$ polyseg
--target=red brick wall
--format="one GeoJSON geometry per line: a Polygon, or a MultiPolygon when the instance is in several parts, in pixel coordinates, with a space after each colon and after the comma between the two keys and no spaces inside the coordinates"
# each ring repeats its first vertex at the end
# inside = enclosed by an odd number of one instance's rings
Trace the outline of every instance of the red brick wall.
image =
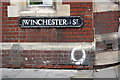
{"type": "Polygon", "coordinates": [[[109,11],[105,12],[100,12],[94,13],[94,21],[95,33],[98,34],[104,34],[113,32],[117,32],[118,30],[119,25],[120,11],[109,11]]]}
{"type": "MultiPolygon", "coordinates": [[[[70,5],[70,15],[73,16],[80,16],[84,19],[84,23],[82,27],[80,28],[58,28],[60,29],[54,28],[45,28],[31,29],[33,28],[25,29],[21,29],[18,25],[18,23],[19,17],[7,17],[7,6],[11,5],[7,2],[3,2],[2,5],[2,26],[2,42],[93,42],[94,35],[93,24],[93,18],[92,7],[92,3],[90,2],[74,2],[69,3],[70,5]]],[[[78,68],[82,68],[90,69],[90,67],[82,66],[68,65],[71,63],[72,63],[70,59],[70,52],[72,51],[56,51],[50,50],[52,51],[31,50],[19,50],[21,51],[15,50],[3,50],[1,55],[3,59],[2,60],[2,67],[6,67],[19,68],[23,67],[28,68],[73,68],[71,69],[78,68]],[[41,56],[45,61],[50,60],[54,60],[50,63],[45,65],[46,64],[41,63],[41,56]],[[64,64],[62,65],[52,65],[54,64],[64,64]],[[29,60],[25,60],[26,57],[29,60]]],[[[89,56],[93,53],[91,52],[87,52],[90,54],[89,56]]],[[[67,3],[62,3],[65,4],[69,4],[67,3]]],[[[92,59],[94,58],[90,59],[91,60],[94,60],[92,59]]]]}
{"type": "Polygon", "coordinates": [[[0,43],[2,40],[2,4],[0,0],[0,43]]]}
{"type": "Polygon", "coordinates": [[[69,3],[70,5],[70,12],[71,16],[81,16],[84,20],[84,26],[83,24],[82,28],[60,28],[62,29],[52,28],[48,29],[46,28],[32,29],[28,28],[30,29],[21,29],[18,25],[18,23],[19,17],[7,17],[7,6],[11,5],[7,2],[3,2],[2,11],[3,15],[2,13],[2,34],[3,34],[2,38],[2,42],[92,42],[93,40],[94,35],[92,34],[94,33],[93,28],[93,22],[92,3],[90,2],[75,2],[77,3],[73,2],[69,3]]]}

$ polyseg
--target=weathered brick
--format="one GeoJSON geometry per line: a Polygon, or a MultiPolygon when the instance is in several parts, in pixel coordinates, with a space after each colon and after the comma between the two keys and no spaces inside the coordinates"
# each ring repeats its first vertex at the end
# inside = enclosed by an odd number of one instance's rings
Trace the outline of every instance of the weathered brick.
{"type": "Polygon", "coordinates": [[[102,12],[94,13],[94,26],[96,31],[94,32],[97,34],[102,34],[114,32],[117,32],[119,22],[118,21],[118,17],[119,19],[118,14],[119,16],[119,11],[109,11],[107,12],[102,12]],[[117,15],[117,16],[116,17],[116,15],[117,15]]]}
{"type": "MultiPolygon", "coordinates": [[[[93,26],[93,19],[92,6],[92,2],[63,2],[63,4],[70,4],[70,15],[73,16],[79,16],[83,18],[84,20],[84,25],[81,26],[83,27],[77,28],[58,28],[60,29],[54,28],[34,28],[36,29],[30,28],[26,29],[20,28],[20,26],[18,24],[19,17],[7,17],[7,6],[11,5],[10,4],[9,1],[8,3],[4,3],[2,4],[3,6],[1,7],[3,15],[1,18],[3,19],[2,22],[2,41],[5,42],[93,42],[94,38],[93,33],[94,35],[93,26]]],[[[15,68],[19,67],[28,68],[65,68],[78,68],[78,66],[62,65],[51,65],[60,63],[61,64],[66,63],[70,63],[70,59],[69,61],[70,55],[70,51],[53,51],[53,50],[48,51],[30,50],[23,50],[20,55],[15,54],[15,51],[13,54],[12,51],[3,51],[4,54],[7,54],[2,56],[7,57],[3,59],[5,60],[9,59],[9,62],[5,61],[3,67],[10,67],[15,68]],[[51,60],[51,62],[46,64],[42,61],[47,61],[51,60]],[[63,53],[64,54],[64,58],[61,54],[59,53],[63,53]],[[10,55],[8,55],[8,53],[12,54],[12,56],[10,55]],[[26,57],[29,60],[25,60],[26,57]],[[20,58],[20,61],[17,60],[20,58]],[[12,61],[11,59],[12,57],[12,61]],[[8,57],[10,58],[7,58],[8,57]]],[[[116,21],[111,21],[114,22],[116,21]]],[[[112,13],[111,15],[113,15],[112,13]]],[[[114,16],[116,16],[115,14],[114,16]]]]}

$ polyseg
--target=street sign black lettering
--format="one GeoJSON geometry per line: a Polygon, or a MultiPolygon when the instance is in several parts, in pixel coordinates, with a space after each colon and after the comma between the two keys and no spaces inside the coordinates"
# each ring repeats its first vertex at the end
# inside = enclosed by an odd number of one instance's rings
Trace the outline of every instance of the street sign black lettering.
{"type": "Polygon", "coordinates": [[[77,16],[68,16],[66,17],[24,17],[20,18],[19,23],[20,27],[25,28],[29,28],[30,27],[34,28],[41,27],[39,28],[44,27],[81,27],[83,23],[83,21],[81,17],[77,16]]]}

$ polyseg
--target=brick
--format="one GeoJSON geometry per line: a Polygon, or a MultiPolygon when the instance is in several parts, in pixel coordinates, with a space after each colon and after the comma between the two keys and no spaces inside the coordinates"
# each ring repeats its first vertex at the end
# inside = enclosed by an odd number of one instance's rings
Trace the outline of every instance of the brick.
{"type": "Polygon", "coordinates": [[[47,68],[53,68],[55,66],[51,65],[45,65],[42,67],[47,68]]]}
{"type": "Polygon", "coordinates": [[[5,56],[3,57],[2,55],[2,61],[10,61],[11,59],[11,57],[9,56],[5,56]]]}
{"type": "Polygon", "coordinates": [[[2,14],[2,16],[7,16],[7,13],[3,13],[5,14],[2,14]]]}
{"type": "Polygon", "coordinates": [[[73,65],[72,67],[75,68],[79,68],[77,66],[73,65]]]}
{"type": "Polygon", "coordinates": [[[18,22],[19,17],[11,17],[7,19],[11,20],[17,20],[18,22]]]}
{"type": "Polygon", "coordinates": [[[2,42],[18,42],[18,40],[12,40],[8,39],[10,40],[5,39],[2,39],[2,42]]]}
{"type": "MultiPolygon", "coordinates": [[[[2,54],[2,57],[6,57],[11,55],[9,54],[2,54]]],[[[3,51],[1,52],[3,53],[3,51]]],[[[4,53],[5,53],[5,52],[4,51],[4,53]]]]}
{"type": "Polygon", "coordinates": [[[75,13],[70,13],[71,16],[77,16],[79,14],[77,13],[73,12],[75,13]]]}
{"type": "Polygon", "coordinates": [[[92,16],[84,16],[83,19],[92,19],[94,17],[92,16]]]}
{"type": "Polygon", "coordinates": [[[95,36],[91,35],[88,35],[84,36],[80,36],[83,38],[93,38],[95,36]]]}
{"type": "MultiPolygon", "coordinates": [[[[25,39],[19,39],[20,42],[31,42],[29,40],[25,39]]],[[[9,42],[9,41],[8,40],[8,42],[9,42]]],[[[13,40],[13,42],[14,42],[14,41],[13,40]]],[[[18,41],[17,40],[17,42],[18,42],[18,41]]]]}
{"type": "Polygon", "coordinates": [[[117,32],[118,22],[118,16],[115,16],[118,11],[109,11],[107,12],[102,12],[94,13],[94,25],[96,29],[95,28],[96,32],[95,30],[96,34],[103,34],[113,32],[117,32]],[[107,28],[112,28],[110,29],[107,28]],[[116,27],[116,28],[115,29],[115,27],[116,27]]]}
{"type": "Polygon", "coordinates": [[[33,68],[43,68],[43,65],[33,65],[33,68]]]}
{"type": "Polygon", "coordinates": [[[7,13],[7,10],[2,10],[2,13],[7,13]]]}
{"type": "Polygon", "coordinates": [[[11,68],[13,66],[11,65],[2,65],[2,68],[11,68]]]}
{"type": "Polygon", "coordinates": [[[67,2],[69,1],[65,2],[62,2],[62,4],[70,4],[72,2],[67,2]]]}
{"type": "Polygon", "coordinates": [[[70,11],[80,12],[89,11],[87,8],[72,8],[74,9],[70,9],[70,11]]]}
{"type": "Polygon", "coordinates": [[[11,4],[8,2],[2,2],[3,7],[4,6],[7,6],[11,4]]]}
{"type": "Polygon", "coordinates": [[[35,54],[21,54],[21,57],[35,57],[35,54]]]}
{"type": "Polygon", "coordinates": [[[92,4],[73,4],[72,2],[71,7],[82,7],[80,8],[87,7],[92,7],[92,4]]]}
{"type": "Polygon", "coordinates": [[[21,68],[21,66],[19,65],[12,65],[11,68],[21,68]]]}
{"type": "Polygon", "coordinates": [[[72,39],[76,38],[80,38],[82,36],[76,35],[64,35],[63,39],[64,38],[74,38],[72,39]]]}
{"type": "Polygon", "coordinates": [[[2,9],[7,9],[7,6],[2,6],[2,9]]]}
{"type": "Polygon", "coordinates": [[[93,25],[91,24],[84,24],[84,27],[89,27],[87,26],[91,27],[93,25]]]}
{"type": "Polygon", "coordinates": [[[5,21],[7,22],[3,23],[4,24],[18,24],[18,21],[5,21]]]}
{"type": "Polygon", "coordinates": [[[83,31],[92,31],[94,29],[92,28],[82,28],[83,31]]]}
{"type": "Polygon", "coordinates": [[[92,23],[94,21],[90,20],[84,20],[84,23],[92,23]]]}
{"type": "Polygon", "coordinates": [[[9,61],[2,61],[3,66],[4,65],[8,65],[9,63],[9,61]]]}
{"type": "Polygon", "coordinates": [[[73,68],[73,66],[67,65],[62,65],[61,68],[65,69],[68,68],[66,69],[73,68]]]}
{"type": "Polygon", "coordinates": [[[54,68],[62,68],[61,65],[54,65],[54,68]]]}
{"type": "Polygon", "coordinates": [[[78,15],[92,15],[92,12],[79,12],[78,15]]]}
{"type": "Polygon", "coordinates": [[[22,65],[22,67],[27,68],[32,68],[34,66],[30,65],[22,65]]]}

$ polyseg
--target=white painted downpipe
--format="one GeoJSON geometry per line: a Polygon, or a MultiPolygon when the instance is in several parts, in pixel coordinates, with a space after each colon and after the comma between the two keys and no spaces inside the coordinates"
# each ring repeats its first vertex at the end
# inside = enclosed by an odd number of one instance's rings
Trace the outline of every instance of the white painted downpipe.
{"type": "Polygon", "coordinates": [[[75,65],[79,65],[83,64],[84,60],[85,62],[86,57],[86,53],[84,49],[82,49],[74,48],[71,53],[71,60],[74,61],[75,65]],[[76,50],[81,50],[83,55],[81,56],[83,57],[78,60],[76,60],[74,55],[76,50]]]}

